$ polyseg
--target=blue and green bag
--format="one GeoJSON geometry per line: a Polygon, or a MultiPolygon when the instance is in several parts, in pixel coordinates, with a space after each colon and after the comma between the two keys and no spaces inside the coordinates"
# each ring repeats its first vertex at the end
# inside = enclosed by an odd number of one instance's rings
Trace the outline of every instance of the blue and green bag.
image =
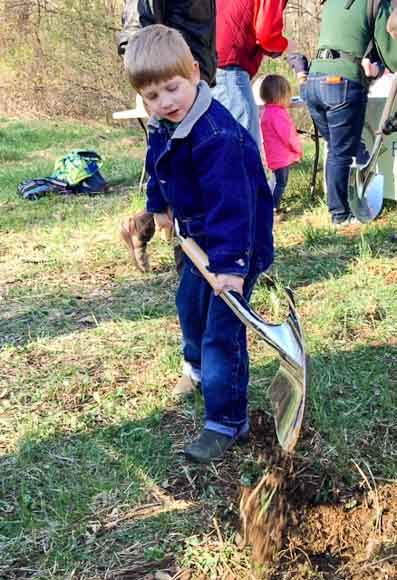
{"type": "Polygon", "coordinates": [[[106,191],[107,184],[99,169],[103,162],[101,156],[94,151],[84,150],[74,150],[65,156],[57,160],[52,175],[45,177],[30,179],[19,184],[17,191],[24,199],[35,200],[50,192],[56,192],[62,194],[73,194],[80,193],[91,194],[106,191]]]}

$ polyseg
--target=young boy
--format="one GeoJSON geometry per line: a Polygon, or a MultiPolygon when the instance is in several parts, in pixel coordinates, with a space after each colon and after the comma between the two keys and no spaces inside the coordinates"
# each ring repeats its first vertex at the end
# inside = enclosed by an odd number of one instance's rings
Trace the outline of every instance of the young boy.
{"type": "Polygon", "coordinates": [[[235,441],[247,439],[249,430],[247,410],[248,358],[245,327],[218,295],[225,290],[234,290],[249,298],[259,274],[269,267],[273,259],[272,220],[273,212],[271,194],[267,183],[258,149],[252,137],[221,104],[212,98],[208,85],[200,79],[199,67],[181,34],[175,30],[158,24],[139,30],[129,42],[125,58],[125,65],[131,84],[141,95],[152,115],[148,123],[149,145],[146,162],[149,179],[147,190],[147,210],[153,213],[159,228],[170,225],[169,207],[184,234],[193,237],[209,257],[209,269],[217,275],[216,290],[212,289],[186,256],[176,298],[177,309],[183,335],[184,357],[200,375],[205,405],[205,421],[203,433],[183,451],[189,459],[203,463],[220,459],[235,441]]]}

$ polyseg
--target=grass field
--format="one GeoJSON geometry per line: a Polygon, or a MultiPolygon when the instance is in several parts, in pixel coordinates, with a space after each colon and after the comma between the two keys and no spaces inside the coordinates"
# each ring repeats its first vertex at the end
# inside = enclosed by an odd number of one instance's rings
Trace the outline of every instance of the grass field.
{"type": "MultiPolygon", "coordinates": [[[[175,276],[171,247],[158,239],[151,244],[152,273],[141,275],[132,268],[128,252],[119,239],[119,220],[145,204],[136,193],[145,150],[138,130],[72,122],[0,120],[0,578],[71,579],[183,579],[251,578],[250,549],[239,547],[238,526],[239,479],[248,461],[257,459],[261,446],[259,434],[249,448],[235,448],[221,466],[198,467],[185,463],[181,450],[200,428],[203,407],[200,398],[177,402],[170,395],[181,369],[180,336],[174,304],[175,276]],[[51,174],[56,159],[74,148],[94,149],[104,157],[103,173],[111,187],[104,195],[63,197],[54,195],[30,203],[17,197],[15,188],[22,180],[51,174]]],[[[397,269],[395,231],[397,208],[391,202],[377,222],[336,231],[330,225],[320,190],[310,200],[309,189],[311,147],[308,143],[305,161],[293,170],[285,201],[288,216],[274,227],[278,255],[271,274],[294,290],[312,362],[312,379],[302,441],[297,450],[298,458],[310,463],[315,490],[311,505],[348,503],[359,488],[384,498],[383,485],[394,491],[397,465],[397,269]]],[[[353,575],[345,552],[340,552],[332,574],[314,550],[293,548],[288,535],[284,541],[289,560],[284,571],[273,571],[271,578],[382,578],[387,576],[353,575]]],[[[268,412],[266,390],[276,370],[276,361],[269,357],[260,341],[251,336],[251,413],[268,412]]],[[[397,552],[397,523],[381,530],[382,547],[366,569],[373,573],[377,559],[394,562],[397,552]]],[[[263,313],[269,297],[261,284],[254,295],[254,306],[263,313]]],[[[392,508],[385,498],[384,513],[392,508]]]]}

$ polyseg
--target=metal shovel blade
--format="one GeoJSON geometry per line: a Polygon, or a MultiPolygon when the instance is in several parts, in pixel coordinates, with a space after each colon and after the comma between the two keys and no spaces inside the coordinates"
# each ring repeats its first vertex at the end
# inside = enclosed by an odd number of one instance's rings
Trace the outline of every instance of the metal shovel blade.
{"type": "Polygon", "coordinates": [[[378,216],[381,211],[383,205],[384,185],[384,177],[382,174],[374,173],[366,180],[367,184],[361,183],[361,174],[359,166],[352,166],[350,170],[348,190],[348,201],[353,214],[360,222],[365,223],[370,222],[378,216]]]}
{"type": "Polygon", "coordinates": [[[285,288],[289,305],[289,313],[286,321],[277,327],[284,336],[279,343],[285,345],[292,341],[296,353],[290,352],[286,357],[280,349],[279,354],[281,365],[270,386],[269,392],[278,441],[283,449],[290,452],[294,449],[299,437],[303,421],[308,383],[308,365],[309,357],[305,354],[303,332],[295,306],[293,295],[290,289],[285,288]],[[290,340],[286,339],[289,334],[290,340]]]}
{"type": "Polygon", "coordinates": [[[367,162],[362,165],[358,164],[354,158],[350,168],[348,188],[348,199],[350,207],[355,217],[363,223],[367,223],[371,221],[380,213],[383,204],[384,184],[384,177],[376,172],[377,161],[382,149],[385,132],[385,128],[394,107],[397,94],[397,73],[395,72],[383,110],[375,136],[373,147],[367,162]]]}
{"type": "Polygon", "coordinates": [[[277,437],[281,447],[290,453],[294,448],[298,440],[303,420],[305,404],[307,383],[307,359],[302,367],[294,367],[285,362],[281,364],[279,369],[271,384],[269,392],[275,424],[277,437]]]}

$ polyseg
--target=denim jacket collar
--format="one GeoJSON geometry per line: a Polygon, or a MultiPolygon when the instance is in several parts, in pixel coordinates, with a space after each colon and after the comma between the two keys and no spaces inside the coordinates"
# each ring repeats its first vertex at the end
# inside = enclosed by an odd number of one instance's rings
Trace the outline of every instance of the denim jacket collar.
{"type": "MultiPolygon", "coordinates": [[[[211,91],[208,85],[205,81],[200,81],[198,84],[198,89],[197,96],[191,108],[185,117],[177,127],[172,136],[171,139],[183,139],[188,136],[195,124],[202,115],[205,114],[210,106],[212,99],[211,91]]],[[[158,117],[152,115],[148,122],[148,129],[157,129],[161,126],[158,117]]]]}

